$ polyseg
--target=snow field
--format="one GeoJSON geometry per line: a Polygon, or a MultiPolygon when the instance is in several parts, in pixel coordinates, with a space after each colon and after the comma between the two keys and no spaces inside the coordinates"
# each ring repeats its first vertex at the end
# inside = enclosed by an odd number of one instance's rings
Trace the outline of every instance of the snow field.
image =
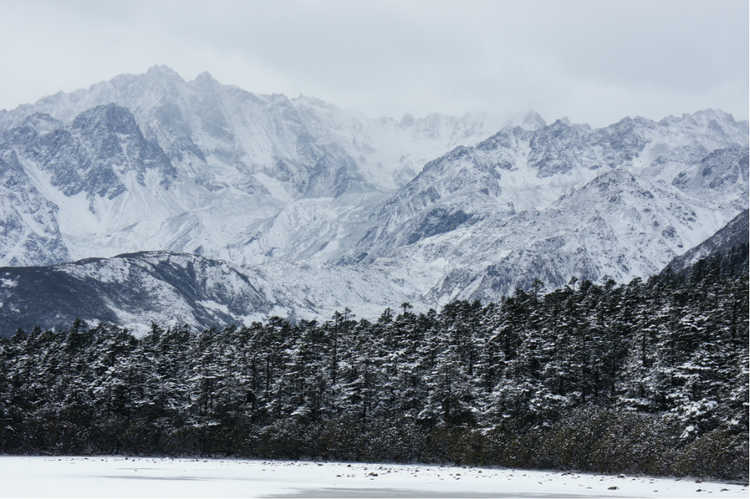
{"type": "Polygon", "coordinates": [[[350,498],[373,497],[535,497],[748,497],[748,486],[684,479],[654,478],[645,476],[603,475],[548,471],[425,465],[411,465],[209,459],[132,458],[124,457],[18,457],[2,456],[0,460],[0,496],[5,497],[252,497],[327,497],[350,498]]]}

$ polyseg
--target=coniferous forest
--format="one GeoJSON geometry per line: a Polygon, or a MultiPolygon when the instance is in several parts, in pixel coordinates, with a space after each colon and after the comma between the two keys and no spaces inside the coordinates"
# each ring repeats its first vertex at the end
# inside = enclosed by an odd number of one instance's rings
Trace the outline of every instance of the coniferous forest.
{"type": "Polygon", "coordinates": [[[415,314],[408,304],[384,311],[377,321],[357,320],[347,309],[324,322],[290,322],[277,317],[251,326],[202,331],[153,325],[150,333],[140,339],[113,325],[86,326],[78,322],[66,331],[20,331],[13,337],[0,340],[0,453],[191,455],[433,462],[700,476],[747,481],[748,465],[748,248],[746,244],[724,255],[708,258],[679,274],[663,273],[646,281],[599,285],[583,280],[543,295],[541,282],[498,303],[454,302],[437,311],[415,314]]]}

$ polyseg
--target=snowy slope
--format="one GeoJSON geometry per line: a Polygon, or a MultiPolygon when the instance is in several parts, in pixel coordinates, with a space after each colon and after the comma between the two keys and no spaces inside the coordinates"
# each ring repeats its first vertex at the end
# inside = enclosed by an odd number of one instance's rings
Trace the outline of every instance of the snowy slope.
{"type": "Polygon", "coordinates": [[[93,325],[100,321],[122,324],[138,334],[148,331],[152,322],[172,326],[185,324],[200,328],[218,327],[231,324],[248,324],[276,315],[286,318],[327,319],[337,310],[353,305],[360,316],[375,317],[387,306],[417,299],[418,295],[413,286],[390,277],[388,273],[378,267],[337,269],[282,263],[274,263],[259,267],[238,267],[222,261],[206,259],[196,255],[162,252],[142,252],[121,255],[111,258],[93,258],[46,267],[0,267],[0,336],[10,336],[20,327],[30,330],[37,325],[46,328],[68,328],[77,317],[93,325]]]}
{"type": "Polygon", "coordinates": [[[0,235],[0,253],[3,263],[10,265],[48,264],[69,259],[69,253],[61,235],[57,221],[58,207],[48,200],[34,187],[13,151],[0,151],[0,235]]]}
{"type": "Polygon", "coordinates": [[[513,292],[516,287],[527,289],[538,278],[550,288],[562,286],[573,277],[601,282],[611,279],[624,283],[635,277],[645,277],[658,272],[669,259],[697,243],[707,220],[711,220],[714,214],[709,205],[700,210],[682,196],[661,189],[619,169],[602,175],[557,201],[546,210],[527,210],[511,215],[487,216],[476,223],[463,225],[452,234],[442,234],[401,249],[393,258],[411,258],[411,267],[442,259],[450,270],[436,269],[435,284],[429,294],[441,303],[454,298],[494,300],[513,292]]]}
{"type": "Polygon", "coordinates": [[[670,262],[665,270],[673,272],[679,272],[684,270],[703,258],[720,254],[726,254],[732,249],[742,245],[748,245],[748,210],[746,209],[729,222],[728,224],[718,231],[712,236],[683,254],[675,258],[670,262]]]}

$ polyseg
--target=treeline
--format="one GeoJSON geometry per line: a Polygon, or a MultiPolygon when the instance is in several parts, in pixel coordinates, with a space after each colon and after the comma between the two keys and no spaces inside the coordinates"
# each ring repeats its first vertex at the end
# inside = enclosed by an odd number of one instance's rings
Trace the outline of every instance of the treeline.
{"type": "Polygon", "coordinates": [[[87,328],[78,322],[65,332],[23,331],[0,341],[0,453],[216,455],[274,458],[441,462],[598,471],[707,476],[747,481],[748,463],[748,300],[747,245],[726,255],[702,261],[687,272],[619,285],[577,282],[543,295],[540,284],[497,303],[454,302],[437,311],[416,315],[406,303],[398,311],[385,310],[377,321],[357,320],[347,310],[324,322],[291,322],[278,318],[246,326],[196,332],[184,327],[165,329],[155,323],[147,336],[136,339],[124,329],[110,325],[87,328]]]}

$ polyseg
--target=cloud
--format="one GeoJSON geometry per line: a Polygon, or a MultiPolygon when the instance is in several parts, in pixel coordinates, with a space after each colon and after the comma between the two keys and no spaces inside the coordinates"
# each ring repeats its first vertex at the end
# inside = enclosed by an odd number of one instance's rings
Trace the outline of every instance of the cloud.
{"type": "Polygon", "coordinates": [[[747,119],[747,4],[744,0],[706,1],[614,2],[574,1],[481,2],[355,2],[327,0],[272,3],[214,1],[132,2],[12,2],[7,6],[0,42],[7,49],[2,61],[7,73],[1,82],[0,108],[12,107],[54,92],[83,87],[123,72],[140,73],[153,64],[168,64],[188,79],[207,69],[219,80],[255,92],[315,95],[341,106],[376,114],[483,111],[494,113],[511,113],[533,108],[549,119],[565,115],[576,121],[601,125],[635,113],[653,118],[711,107],[723,108],[739,118],[747,119]]]}

